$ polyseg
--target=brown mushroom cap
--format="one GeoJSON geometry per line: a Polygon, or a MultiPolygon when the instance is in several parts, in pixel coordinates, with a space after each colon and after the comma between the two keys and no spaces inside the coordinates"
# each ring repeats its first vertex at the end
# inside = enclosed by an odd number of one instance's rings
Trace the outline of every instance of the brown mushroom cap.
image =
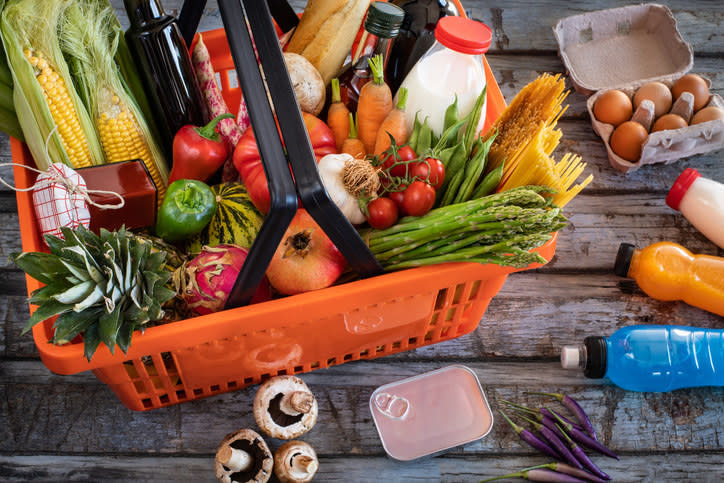
{"type": "Polygon", "coordinates": [[[301,441],[289,441],[278,448],[274,454],[274,472],[281,483],[306,483],[311,481],[315,475],[318,469],[318,459],[315,451],[308,443],[301,441]]]}
{"type": "Polygon", "coordinates": [[[306,384],[300,378],[293,376],[278,376],[268,380],[259,387],[254,400],[254,417],[260,429],[270,436],[275,438],[287,440],[297,438],[311,429],[316,422],[318,413],[318,406],[316,400],[306,384]]]}
{"type": "Polygon", "coordinates": [[[215,459],[215,475],[222,483],[231,483],[235,482],[242,483],[248,482],[263,483],[270,479],[273,468],[273,458],[270,449],[258,433],[249,429],[239,429],[241,430],[226,435],[218,447],[215,459]]]}

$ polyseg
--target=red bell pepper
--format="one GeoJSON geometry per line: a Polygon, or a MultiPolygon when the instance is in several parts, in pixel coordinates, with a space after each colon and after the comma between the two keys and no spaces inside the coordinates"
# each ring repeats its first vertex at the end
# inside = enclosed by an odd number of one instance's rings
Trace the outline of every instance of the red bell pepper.
{"type": "MultiPolygon", "coordinates": [[[[270,196],[266,177],[254,134],[252,129],[247,129],[237,144],[233,154],[233,162],[240,175],[252,201],[258,210],[264,214],[268,213],[270,206],[270,196]]],[[[330,128],[320,119],[308,113],[302,112],[303,118],[317,161],[327,154],[337,153],[334,135],[330,128]]]]}
{"type": "Polygon", "coordinates": [[[168,183],[170,184],[179,179],[190,179],[205,182],[221,167],[230,154],[230,149],[226,141],[222,139],[216,130],[216,126],[220,120],[235,117],[230,113],[225,113],[216,117],[205,126],[201,127],[186,125],[180,128],[176,134],[172,145],[173,155],[173,163],[168,183]]]}

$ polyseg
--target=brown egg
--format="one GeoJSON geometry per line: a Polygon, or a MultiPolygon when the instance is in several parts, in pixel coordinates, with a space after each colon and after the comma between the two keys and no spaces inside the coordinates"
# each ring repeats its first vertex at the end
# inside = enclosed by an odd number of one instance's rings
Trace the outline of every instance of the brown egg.
{"type": "Polygon", "coordinates": [[[714,106],[710,106],[702,109],[695,113],[691,120],[691,125],[697,124],[709,121],[715,120],[724,119],[724,109],[714,106]]]}
{"type": "Polygon", "coordinates": [[[680,116],[676,114],[669,113],[664,115],[657,119],[652,128],[650,132],[655,132],[665,130],[672,130],[687,127],[686,121],[680,116]]]}
{"type": "Polygon", "coordinates": [[[605,92],[599,96],[594,105],[593,112],[596,119],[602,122],[616,126],[630,119],[633,111],[632,103],[629,97],[622,91],[614,89],[605,92]]]}
{"type": "Polygon", "coordinates": [[[655,109],[655,118],[657,118],[668,112],[671,108],[673,100],[671,90],[664,84],[660,82],[650,82],[638,88],[634,95],[633,102],[634,111],[636,110],[643,100],[648,99],[654,103],[655,109]]]}
{"type": "Polygon", "coordinates": [[[643,144],[648,139],[648,134],[645,128],[639,123],[635,121],[626,121],[617,127],[613,132],[609,141],[612,150],[619,156],[629,161],[634,162],[638,161],[641,155],[643,144]]]}
{"type": "Polygon", "coordinates": [[[675,100],[684,92],[690,92],[694,97],[694,112],[695,112],[703,108],[708,102],[710,96],[709,89],[705,80],[697,74],[686,74],[676,81],[672,87],[673,100],[675,100]]]}

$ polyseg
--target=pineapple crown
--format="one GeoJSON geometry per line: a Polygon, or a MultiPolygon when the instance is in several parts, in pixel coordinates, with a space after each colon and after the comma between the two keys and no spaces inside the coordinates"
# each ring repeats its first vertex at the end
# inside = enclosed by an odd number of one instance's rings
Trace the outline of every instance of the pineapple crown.
{"type": "Polygon", "coordinates": [[[136,236],[124,228],[114,231],[101,229],[99,236],[82,226],[74,230],[62,227],[63,238],[45,235],[50,253],[36,252],[12,253],[11,260],[26,273],[45,285],[31,293],[29,302],[38,306],[23,329],[24,334],[36,324],[52,316],[58,316],[54,323],[54,335],[50,342],[56,344],[67,343],[79,335],[83,336],[85,356],[89,361],[102,341],[113,354],[116,344],[126,354],[134,330],[163,317],[162,305],[175,296],[175,292],[165,286],[171,276],[171,270],[166,263],[167,251],[152,249],[150,241],[136,236]]]}

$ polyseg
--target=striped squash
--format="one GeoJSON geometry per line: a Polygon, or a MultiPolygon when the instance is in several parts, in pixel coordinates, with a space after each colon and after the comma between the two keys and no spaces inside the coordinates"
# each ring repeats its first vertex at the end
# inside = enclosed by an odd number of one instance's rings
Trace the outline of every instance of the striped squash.
{"type": "Polygon", "coordinates": [[[215,246],[221,244],[233,244],[248,249],[251,245],[260,230],[263,220],[263,216],[254,206],[244,185],[238,182],[230,182],[211,186],[212,190],[216,196],[217,209],[210,222],[200,233],[187,241],[186,250],[192,257],[201,252],[202,246],[215,246]]]}

